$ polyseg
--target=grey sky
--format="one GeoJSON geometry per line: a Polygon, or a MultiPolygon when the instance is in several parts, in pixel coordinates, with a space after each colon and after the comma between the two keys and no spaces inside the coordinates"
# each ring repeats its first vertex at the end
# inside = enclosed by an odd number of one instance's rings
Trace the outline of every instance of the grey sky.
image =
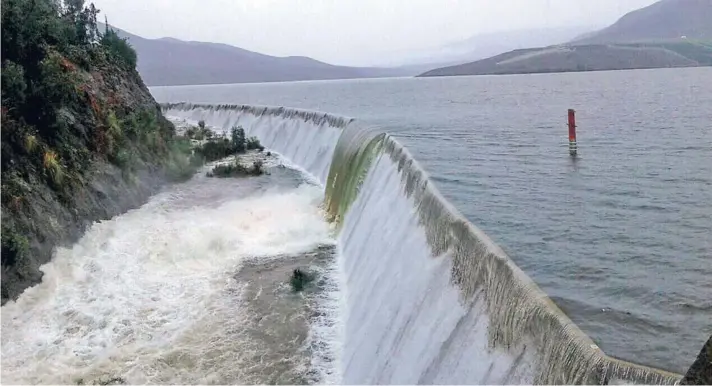
{"type": "Polygon", "coordinates": [[[373,59],[411,50],[437,46],[483,33],[535,28],[574,26],[603,26],[611,23],[627,12],[654,3],[656,0],[92,0],[113,25],[138,35],[150,38],[169,36],[185,40],[211,41],[230,44],[251,50],[277,56],[302,55],[337,64],[364,65],[380,61],[373,59]]]}

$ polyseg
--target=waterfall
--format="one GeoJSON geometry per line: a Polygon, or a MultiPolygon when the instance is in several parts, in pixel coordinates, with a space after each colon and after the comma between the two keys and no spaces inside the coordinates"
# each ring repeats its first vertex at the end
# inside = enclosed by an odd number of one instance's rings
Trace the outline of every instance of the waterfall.
{"type": "Polygon", "coordinates": [[[237,125],[314,176],[327,190],[324,207],[330,219],[338,225],[338,262],[343,280],[344,305],[340,360],[342,383],[352,384],[429,383],[509,384],[520,383],[619,383],[674,384],[680,375],[616,359],[607,355],[565,315],[533,281],[484,233],[468,221],[441,195],[414,158],[396,139],[351,119],[293,109],[234,105],[195,105],[182,103],[163,105],[165,115],[194,121],[203,120],[210,126],[225,130],[237,125]]]}

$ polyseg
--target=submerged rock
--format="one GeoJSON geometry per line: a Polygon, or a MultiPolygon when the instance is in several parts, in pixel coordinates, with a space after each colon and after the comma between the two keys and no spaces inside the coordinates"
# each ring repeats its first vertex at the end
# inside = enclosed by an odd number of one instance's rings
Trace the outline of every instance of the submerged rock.
{"type": "Polygon", "coordinates": [[[315,276],[311,273],[305,271],[300,268],[297,268],[293,270],[290,280],[291,288],[296,292],[300,292],[304,290],[305,285],[313,281],[315,276]]]}

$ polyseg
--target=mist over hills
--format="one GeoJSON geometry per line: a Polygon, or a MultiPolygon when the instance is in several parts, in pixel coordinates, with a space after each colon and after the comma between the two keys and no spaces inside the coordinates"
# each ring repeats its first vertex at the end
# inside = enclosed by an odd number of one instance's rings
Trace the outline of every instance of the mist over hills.
{"type": "Polygon", "coordinates": [[[630,12],[608,27],[594,32],[582,34],[565,44],[509,51],[486,59],[430,70],[419,76],[481,75],[581,71],[708,66],[712,65],[712,0],[662,0],[647,7],[630,12]]]}

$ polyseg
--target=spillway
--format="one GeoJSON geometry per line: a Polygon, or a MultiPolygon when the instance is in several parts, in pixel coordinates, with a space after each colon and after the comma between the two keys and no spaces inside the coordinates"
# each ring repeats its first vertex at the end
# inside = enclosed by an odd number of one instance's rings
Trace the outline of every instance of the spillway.
{"type": "Polygon", "coordinates": [[[324,208],[330,219],[338,225],[337,254],[343,297],[341,313],[342,324],[337,361],[339,383],[355,384],[424,383],[512,384],[527,383],[599,383],[674,384],[680,375],[620,360],[607,355],[564,314],[549,298],[486,234],[469,222],[441,195],[414,158],[397,140],[377,129],[363,126],[356,120],[321,113],[285,108],[233,105],[202,105],[180,103],[163,105],[165,115],[196,122],[203,119],[207,125],[227,131],[234,126],[242,126],[248,135],[258,137],[265,146],[278,152],[315,177],[325,188],[324,208]]]}

